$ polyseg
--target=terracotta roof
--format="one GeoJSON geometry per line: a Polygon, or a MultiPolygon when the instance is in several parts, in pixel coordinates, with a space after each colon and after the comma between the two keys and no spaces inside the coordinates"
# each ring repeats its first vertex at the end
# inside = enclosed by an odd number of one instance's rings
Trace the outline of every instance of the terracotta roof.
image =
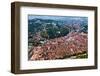
{"type": "Polygon", "coordinates": [[[33,52],[33,56],[30,58],[33,60],[45,60],[49,59],[47,60],[51,59],[55,59],[64,58],[66,56],[71,56],[72,55],[81,53],[86,52],[88,51],[87,42],[88,42],[87,35],[87,34],[80,33],[74,32],[75,33],[72,32],[70,33],[66,36],[62,37],[49,40],[48,40],[46,44],[42,46],[34,47],[33,52]]]}

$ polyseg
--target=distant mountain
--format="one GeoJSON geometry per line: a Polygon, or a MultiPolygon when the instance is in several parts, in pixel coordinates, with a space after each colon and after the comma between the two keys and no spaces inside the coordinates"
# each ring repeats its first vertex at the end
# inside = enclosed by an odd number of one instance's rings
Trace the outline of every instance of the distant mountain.
{"type": "Polygon", "coordinates": [[[66,17],[66,18],[62,18],[60,19],[59,16],[58,19],[57,18],[51,18],[49,17],[48,19],[45,19],[45,18],[34,18],[34,19],[29,19],[29,21],[31,21],[31,22],[37,22],[37,21],[40,21],[40,22],[46,22],[46,23],[50,23],[50,22],[56,22],[56,23],[58,22],[58,24],[68,24],[71,25],[72,24],[78,23],[82,25],[82,24],[86,24],[87,25],[88,24],[88,21],[87,18],[82,18],[82,17],[74,18],[74,17],[66,17]],[[50,18],[50,19],[49,18],[50,18]]]}

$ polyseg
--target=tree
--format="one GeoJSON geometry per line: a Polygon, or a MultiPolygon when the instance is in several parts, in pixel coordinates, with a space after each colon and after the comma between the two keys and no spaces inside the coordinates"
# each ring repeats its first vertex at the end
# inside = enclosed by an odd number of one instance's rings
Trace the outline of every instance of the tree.
{"type": "Polygon", "coordinates": [[[47,32],[49,36],[49,38],[55,38],[55,30],[53,28],[49,28],[47,31],[47,32]]]}
{"type": "Polygon", "coordinates": [[[60,27],[61,36],[64,36],[68,34],[69,33],[69,29],[64,27],[62,27],[61,29],[60,27]]]}
{"type": "Polygon", "coordinates": [[[85,25],[83,26],[81,31],[85,33],[88,33],[88,27],[89,26],[85,25]]]}
{"type": "Polygon", "coordinates": [[[48,33],[45,31],[41,31],[41,36],[44,38],[48,38],[48,33]]]}

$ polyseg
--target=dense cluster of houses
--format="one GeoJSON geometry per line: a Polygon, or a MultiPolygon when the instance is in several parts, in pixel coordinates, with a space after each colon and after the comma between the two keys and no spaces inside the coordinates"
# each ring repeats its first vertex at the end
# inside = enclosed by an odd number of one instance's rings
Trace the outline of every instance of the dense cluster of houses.
{"type": "Polygon", "coordinates": [[[32,58],[31,56],[30,60],[49,60],[60,59],[69,58],[70,56],[77,55],[82,53],[86,53],[88,50],[88,41],[87,34],[83,33],[74,32],[70,32],[67,36],[57,38],[48,40],[45,44],[37,46],[33,46],[31,50],[32,50],[32,58]]]}

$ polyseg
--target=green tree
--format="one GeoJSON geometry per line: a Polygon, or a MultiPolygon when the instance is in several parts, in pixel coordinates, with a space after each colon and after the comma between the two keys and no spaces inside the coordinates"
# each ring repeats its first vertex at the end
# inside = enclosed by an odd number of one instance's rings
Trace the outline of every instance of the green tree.
{"type": "Polygon", "coordinates": [[[68,34],[69,33],[69,29],[67,28],[62,27],[61,29],[60,27],[60,32],[61,36],[64,36],[68,34]]]}
{"type": "Polygon", "coordinates": [[[56,36],[54,28],[50,28],[47,30],[48,36],[49,34],[49,38],[55,38],[56,36]]]}
{"type": "Polygon", "coordinates": [[[41,31],[41,36],[44,38],[48,38],[48,33],[45,31],[41,31]]]}

